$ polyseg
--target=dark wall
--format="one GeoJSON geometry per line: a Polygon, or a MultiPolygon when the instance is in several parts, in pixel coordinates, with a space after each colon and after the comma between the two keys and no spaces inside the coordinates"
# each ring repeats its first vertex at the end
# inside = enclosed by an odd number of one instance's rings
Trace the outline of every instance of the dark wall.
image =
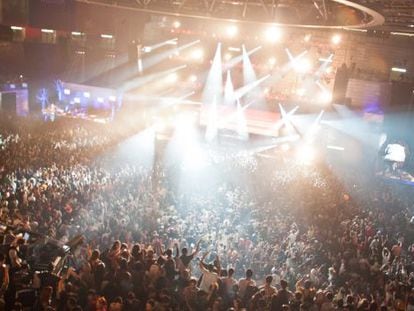
{"type": "Polygon", "coordinates": [[[45,28],[70,31],[73,30],[74,22],[74,14],[75,0],[30,0],[29,5],[29,23],[32,27],[45,28]]]}

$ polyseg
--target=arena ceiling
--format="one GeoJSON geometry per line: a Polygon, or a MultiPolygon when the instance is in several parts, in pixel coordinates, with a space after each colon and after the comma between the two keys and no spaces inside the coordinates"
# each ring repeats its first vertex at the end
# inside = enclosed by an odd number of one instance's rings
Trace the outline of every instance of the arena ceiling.
{"type": "Polygon", "coordinates": [[[326,28],[360,28],[377,27],[388,30],[414,33],[414,0],[409,0],[76,0],[79,2],[114,7],[118,7],[158,14],[193,17],[207,19],[218,19],[281,24],[293,27],[326,28]]]}

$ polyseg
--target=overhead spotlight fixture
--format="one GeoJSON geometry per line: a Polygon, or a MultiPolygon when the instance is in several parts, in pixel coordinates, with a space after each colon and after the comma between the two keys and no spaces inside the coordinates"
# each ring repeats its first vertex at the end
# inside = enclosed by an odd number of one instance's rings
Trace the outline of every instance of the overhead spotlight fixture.
{"type": "Polygon", "coordinates": [[[275,26],[272,26],[265,30],[265,38],[268,42],[273,43],[275,43],[279,41],[281,37],[281,29],[275,26]]]}
{"type": "Polygon", "coordinates": [[[172,25],[173,27],[173,28],[177,29],[181,27],[181,22],[179,20],[175,20],[177,21],[174,21],[172,25]]]}
{"type": "Polygon", "coordinates": [[[342,38],[341,37],[339,34],[336,34],[332,36],[331,41],[334,45],[338,45],[341,41],[342,38]]]}
{"type": "Polygon", "coordinates": [[[75,97],[74,99],[74,103],[75,103],[79,104],[81,101],[82,100],[78,97],[75,97]]]}
{"type": "Polygon", "coordinates": [[[224,58],[225,61],[230,61],[232,58],[232,54],[228,53],[225,53],[224,58]]]}
{"type": "Polygon", "coordinates": [[[113,102],[117,101],[116,100],[116,96],[109,96],[109,100],[113,102]]]}
{"type": "Polygon", "coordinates": [[[171,83],[173,83],[177,81],[178,80],[178,76],[177,73],[172,73],[167,76],[167,81],[171,83]]]}
{"type": "Polygon", "coordinates": [[[72,36],[81,36],[84,34],[82,33],[77,31],[73,31],[71,32],[72,36]]]}
{"type": "Polygon", "coordinates": [[[194,49],[191,53],[191,58],[194,60],[202,60],[204,56],[204,51],[200,48],[196,48],[198,49],[194,49]]]}
{"type": "Polygon", "coordinates": [[[307,34],[306,36],[305,34],[304,41],[306,42],[310,42],[312,35],[311,34],[307,34]]]}
{"type": "Polygon", "coordinates": [[[394,72],[405,73],[407,72],[407,69],[403,68],[396,67],[392,67],[391,70],[392,71],[394,72]]]}
{"type": "Polygon", "coordinates": [[[106,39],[112,39],[113,37],[113,35],[107,34],[101,34],[100,37],[106,39]]]}
{"type": "Polygon", "coordinates": [[[99,103],[103,103],[104,102],[104,98],[100,97],[98,97],[97,100],[99,103]]]}
{"type": "Polygon", "coordinates": [[[153,49],[149,46],[144,46],[142,49],[144,53],[150,53],[152,50],[153,49]]]}
{"type": "Polygon", "coordinates": [[[319,98],[320,102],[325,103],[329,103],[331,102],[333,97],[332,98],[332,94],[328,91],[322,91],[319,96],[319,98]]]}
{"type": "Polygon", "coordinates": [[[227,25],[226,31],[227,35],[232,38],[236,36],[238,33],[238,27],[235,25],[229,25],[228,27],[227,25]]]}
{"type": "Polygon", "coordinates": [[[85,98],[90,98],[90,93],[88,92],[84,92],[83,94],[85,98]]]}
{"type": "Polygon", "coordinates": [[[65,95],[70,95],[71,94],[71,90],[66,88],[65,88],[63,92],[65,95]]]}
{"type": "Polygon", "coordinates": [[[10,29],[15,30],[22,30],[25,28],[18,26],[10,26],[10,29]]]}
{"type": "Polygon", "coordinates": [[[312,68],[312,64],[309,59],[305,58],[301,58],[297,60],[296,60],[294,64],[294,70],[298,73],[308,73],[312,68]]]}
{"type": "Polygon", "coordinates": [[[268,62],[270,66],[274,66],[276,63],[276,58],[274,57],[270,57],[268,60],[268,62]]]}
{"type": "Polygon", "coordinates": [[[303,97],[305,95],[306,91],[304,88],[301,88],[297,89],[296,93],[299,97],[303,97]]]}
{"type": "Polygon", "coordinates": [[[198,80],[197,76],[193,74],[194,75],[190,75],[189,80],[190,82],[194,83],[198,80]]]}
{"type": "Polygon", "coordinates": [[[54,30],[48,29],[41,29],[41,32],[44,33],[54,33],[54,30]]]}

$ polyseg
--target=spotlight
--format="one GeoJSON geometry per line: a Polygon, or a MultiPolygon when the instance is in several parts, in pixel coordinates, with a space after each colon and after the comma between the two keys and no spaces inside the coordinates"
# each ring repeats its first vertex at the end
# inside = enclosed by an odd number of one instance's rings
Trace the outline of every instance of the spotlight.
{"type": "Polygon", "coordinates": [[[328,91],[322,91],[319,96],[319,101],[323,103],[330,103],[332,100],[332,94],[328,91]]]}
{"type": "Polygon", "coordinates": [[[194,75],[190,75],[189,80],[190,82],[194,83],[198,80],[197,76],[193,74],[194,75]]]}
{"type": "Polygon", "coordinates": [[[265,31],[265,38],[268,42],[273,43],[277,42],[280,40],[281,36],[281,32],[280,28],[276,27],[277,26],[273,26],[269,28],[265,31]]]}
{"type": "Polygon", "coordinates": [[[227,52],[224,56],[225,61],[230,61],[232,58],[232,54],[228,53],[227,52]]]}
{"type": "Polygon", "coordinates": [[[83,94],[85,98],[90,98],[90,93],[88,92],[84,92],[83,94]]]}
{"type": "Polygon", "coordinates": [[[306,42],[310,42],[312,36],[310,35],[312,34],[307,34],[306,36],[305,34],[304,41],[306,42]]]}
{"type": "Polygon", "coordinates": [[[117,101],[116,100],[116,96],[109,96],[109,100],[113,102],[117,101]]]}
{"type": "Polygon", "coordinates": [[[172,26],[176,29],[180,28],[181,26],[181,22],[177,20],[173,22],[172,26]]]}
{"type": "Polygon", "coordinates": [[[178,75],[176,73],[172,73],[167,76],[167,81],[171,83],[173,83],[177,81],[178,79],[178,75]]]}
{"type": "Polygon", "coordinates": [[[296,153],[296,157],[297,161],[301,164],[307,165],[311,164],[314,160],[316,155],[313,147],[309,145],[303,145],[298,149],[296,153]]]}
{"type": "Polygon", "coordinates": [[[227,35],[232,38],[233,37],[235,37],[238,33],[238,27],[235,25],[229,25],[226,30],[227,35]]]}
{"type": "Polygon", "coordinates": [[[81,101],[79,97],[75,97],[74,99],[74,103],[75,103],[79,104],[81,101]]]}
{"type": "Polygon", "coordinates": [[[270,57],[268,60],[268,62],[270,66],[274,66],[276,63],[276,58],[274,57],[270,57]]]}
{"type": "Polygon", "coordinates": [[[312,64],[309,59],[303,58],[301,58],[294,63],[294,70],[298,73],[308,73],[312,68],[312,64]]]}
{"type": "Polygon", "coordinates": [[[104,102],[104,98],[100,97],[98,97],[97,100],[99,103],[103,103],[104,102]]]}
{"type": "Polygon", "coordinates": [[[149,46],[144,46],[142,50],[143,50],[144,53],[150,53],[152,50],[153,49],[149,46]]]}
{"type": "Polygon", "coordinates": [[[299,89],[298,89],[296,93],[299,97],[303,97],[304,96],[306,92],[305,89],[301,88],[299,89]]]}
{"type": "Polygon", "coordinates": [[[331,41],[334,45],[338,45],[341,41],[341,36],[338,34],[336,34],[332,36],[331,41]]]}
{"type": "Polygon", "coordinates": [[[202,60],[204,56],[204,52],[203,50],[199,48],[200,49],[196,49],[191,52],[191,58],[194,60],[202,61],[200,60],[202,60]]]}
{"type": "Polygon", "coordinates": [[[113,35],[109,34],[101,34],[100,37],[104,39],[113,39],[113,35]]]}
{"type": "Polygon", "coordinates": [[[63,92],[65,95],[70,95],[71,94],[71,90],[66,88],[65,88],[63,92]]]}

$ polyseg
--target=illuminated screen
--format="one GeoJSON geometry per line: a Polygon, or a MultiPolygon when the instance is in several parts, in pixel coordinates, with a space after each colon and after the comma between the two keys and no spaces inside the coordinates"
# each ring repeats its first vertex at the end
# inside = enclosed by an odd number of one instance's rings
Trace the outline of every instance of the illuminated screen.
{"type": "Polygon", "coordinates": [[[405,147],[399,144],[388,144],[386,148],[385,149],[385,153],[384,160],[396,162],[405,162],[406,155],[405,151],[405,147]]]}

